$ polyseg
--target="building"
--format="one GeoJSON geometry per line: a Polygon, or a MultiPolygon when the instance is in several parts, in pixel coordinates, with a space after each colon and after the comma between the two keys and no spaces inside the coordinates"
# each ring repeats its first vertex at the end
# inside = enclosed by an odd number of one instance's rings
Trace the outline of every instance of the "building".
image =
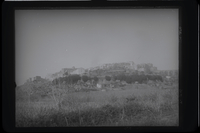
{"type": "Polygon", "coordinates": [[[98,89],[102,88],[102,84],[101,83],[97,83],[97,88],[100,88],[98,89]]]}
{"type": "Polygon", "coordinates": [[[36,76],[32,79],[35,80],[40,80],[43,79],[39,76],[36,76]]]}
{"type": "MultiPolygon", "coordinates": [[[[62,76],[65,76],[65,75],[67,73],[67,74],[71,74],[72,72],[75,71],[76,69],[75,67],[72,67],[72,68],[64,68],[60,72],[62,74],[62,76]]],[[[60,76],[61,76],[61,75],[60,76]]]]}
{"type": "Polygon", "coordinates": [[[144,69],[144,72],[147,74],[149,73],[153,73],[157,71],[157,67],[153,66],[153,64],[151,63],[144,63],[142,64],[138,64],[137,66],[137,70],[141,71],[142,70],[144,69]],[[142,67],[143,69],[141,69],[142,67]]]}
{"type": "Polygon", "coordinates": [[[77,69],[71,72],[70,74],[74,74],[83,75],[85,73],[85,69],[83,68],[77,68],[77,69]]]}
{"type": "Polygon", "coordinates": [[[173,76],[178,77],[178,70],[161,70],[159,74],[163,76],[173,76]]]}
{"type": "Polygon", "coordinates": [[[138,72],[145,72],[145,69],[144,68],[140,68],[139,67],[138,72]]]}
{"type": "Polygon", "coordinates": [[[150,71],[153,73],[157,72],[157,67],[154,67],[154,66],[150,68],[150,71]]]}
{"type": "Polygon", "coordinates": [[[29,80],[28,78],[26,82],[32,82],[33,80],[33,78],[29,78],[29,80]]]}

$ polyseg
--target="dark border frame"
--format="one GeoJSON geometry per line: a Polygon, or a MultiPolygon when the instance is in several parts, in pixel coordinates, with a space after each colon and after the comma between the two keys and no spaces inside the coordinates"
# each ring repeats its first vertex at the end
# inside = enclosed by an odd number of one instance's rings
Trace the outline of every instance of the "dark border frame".
{"type": "Polygon", "coordinates": [[[172,1],[151,1],[124,1],[112,2],[114,1],[106,2],[89,2],[91,1],[83,2],[42,2],[35,2],[30,1],[26,2],[7,1],[2,4],[2,71],[2,82],[3,80],[2,89],[2,117],[3,129],[8,132],[28,132],[26,131],[33,132],[39,131],[54,132],[79,132],[83,131],[88,132],[106,132],[110,131],[121,132],[130,132],[134,131],[139,132],[171,132],[169,131],[178,132],[188,132],[197,130],[198,126],[197,124],[198,116],[198,93],[197,88],[198,66],[197,62],[198,54],[198,47],[197,42],[198,36],[198,15],[197,2],[192,0],[172,1]],[[83,127],[55,128],[16,128],[15,125],[15,86],[16,88],[15,79],[15,23],[14,19],[15,15],[14,13],[15,9],[59,9],[65,9],[71,8],[70,9],[88,8],[86,9],[123,8],[178,8],[179,10],[179,78],[179,126],[177,127],[89,127],[87,128],[83,127]]]}

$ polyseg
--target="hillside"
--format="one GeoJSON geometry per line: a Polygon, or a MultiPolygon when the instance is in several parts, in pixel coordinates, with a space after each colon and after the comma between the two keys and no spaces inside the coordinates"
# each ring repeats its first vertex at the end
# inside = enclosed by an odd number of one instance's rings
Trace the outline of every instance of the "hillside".
{"type": "MultiPolygon", "coordinates": [[[[139,69],[142,67],[138,68],[137,68],[136,64],[132,61],[128,61],[130,62],[113,63],[104,64],[99,66],[93,67],[87,69],[81,68],[74,68],[76,67],[70,68],[64,68],[60,71],[53,74],[50,74],[45,77],[51,80],[52,80],[59,77],[63,77],[65,73],[70,74],[86,75],[93,76],[98,76],[113,75],[123,73],[127,73],[127,74],[135,72],[135,70],[143,71],[139,69]]],[[[152,64],[148,63],[145,67],[149,69],[154,66],[152,64]]]]}
{"type": "Polygon", "coordinates": [[[127,75],[136,73],[139,74],[143,73],[144,74],[150,74],[169,75],[178,75],[178,70],[163,70],[161,71],[156,69],[158,68],[152,65],[154,64],[150,63],[136,64],[132,61],[128,61],[130,62],[111,63],[109,63],[85,69],[86,68],[74,68],[76,67],[68,68],[64,68],[60,70],[60,71],[53,74],[48,74],[46,77],[46,78],[51,80],[68,75],[77,74],[83,76],[81,75],[94,76],[105,76],[107,75],[112,76],[120,74],[125,74],[127,75]]]}

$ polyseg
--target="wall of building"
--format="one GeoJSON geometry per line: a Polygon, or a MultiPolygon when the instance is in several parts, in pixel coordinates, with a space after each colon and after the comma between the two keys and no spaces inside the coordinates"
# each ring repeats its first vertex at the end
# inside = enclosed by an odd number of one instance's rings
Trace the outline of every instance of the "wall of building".
{"type": "Polygon", "coordinates": [[[85,69],[83,68],[77,68],[77,69],[70,73],[70,74],[74,74],[83,75],[81,74],[85,73],[85,69]]]}

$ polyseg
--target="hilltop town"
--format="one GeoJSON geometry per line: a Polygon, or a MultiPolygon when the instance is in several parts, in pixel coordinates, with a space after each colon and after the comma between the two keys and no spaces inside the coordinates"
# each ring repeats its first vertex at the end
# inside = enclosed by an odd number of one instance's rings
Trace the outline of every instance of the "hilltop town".
{"type": "Polygon", "coordinates": [[[73,68],[64,68],[60,71],[53,74],[49,74],[46,78],[52,80],[57,78],[67,76],[65,75],[70,75],[77,74],[81,76],[86,75],[91,77],[92,76],[112,76],[120,74],[123,74],[121,73],[128,75],[136,73],[139,74],[150,74],[166,76],[178,76],[178,70],[158,70],[156,66],[155,66],[151,63],[136,64],[132,61],[128,61],[130,62],[112,63],[104,64],[99,66],[88,68],[87,69],[81,68],[71,67],[73,68]]]}
{"type": "MultiPolygon", "coordinates": [[[[135,109],[139,109],[136,114],[141,118],[141,116],[148,114],[150,119],[153,114],[149,113],[149,109],[159,115],[156,119],[159,120],[161,115],[166,114],[177,112],[178,104],[178,70],[159,71],[152,63],[142,64],[136,64],[133,62],[124,62],[122,63],[103,64],[103,65],[87,69],[74,67],[70,68],[64,68],[59,72],[52,74],[51,80],[45,79],[38,76],[29,79],[25,84],[20,87],[16,88],[16,92],[17,110],[18,116],[23,115],[25,111],[21,111],[23,105],[26,101],[27,107],[31,107],[30,111],[33,111],[39,107],[42,108],[45,106],[51,111],[46,112],[43,116],[47,116],[52,110],[57,111],[42,123],[48,122],[49,120],[54,119],[58,112],[66,113],[67,117],[61,116],[58,117],[60,119],[64,117],[63,124],[67,121],[73,125],[74,125],[74,120],[79,123],[79,118],[75,116],[80,116],[80,112],[86,112],[87,115],[93,113],[87,112],[93,110],[98,114],[86,121],[91,121],[97,117],[100,117],[96,120],[101,120],[101,117],[107,118],[108,116],[112,116],[114,122],[118,119],[122,120],[122,116],[127,117],[124,121],[131,117],[130,115],[134,114],[132,117],[136,117],[135,116],[135,109]],[[141,110],[146,111],[145,114],[141,114],[141,110]],[[109,114],[119,109],[120,110],[110,115],[109,114]],[[102,112],[107,112],[104,114],[99,116],[102,112]],[[72,115],[73,111],[78,111],[72,115]],[[123,115],[125,111],[126,115],[123,115]]],[[[22,118],[19,117],[17,122],[22,125],[26,125],[28,123],[20,123],[29,118],[35,119],[36,118],[28,115],[22,118]]],[[[177,118],[172,115],[170,119],[177,118]]],[[[59,123],[57,116],[55,121],[59,123]]],[[[82,118],[86,118],[82,114],[82,118]]],[[[170,115],[166,115],[167,119],[170,115]]],[[[36,120],[41,122],[41,119],[36,120]]],[[[36,125],[36,122],[31,125],[36,125]]],[[[135,120],[134,118],[129,121],[135,120]]],[[[38,114],[39,117],[41,114],[38,114]]],[[[104,122],[107,123],[107,120],[104,122]]]]}
{"type": "Polygon", "coordinates": [[[123,84],[127,84],[126,83],[130,84],[138,82],[139,83],[143,83],[147,84],[147,82],[156,81],[162,81],[160,82],[166,81],[170,83],[164,83],[166,84],[170,84],[175,81],[178,81],[178,70],[159,70],[151,63],[136,64],[132,61],[128,61],[130,62],[113,63],[105,64],[99,66],[88,68],[88,69],[72,67],[73,68],[64,68],[60,71],[53,74],[48,75],[45,79],[38,76],[31,78],[28,79],[25,84],[33,81],[40,82],[44,82],[47,80],[51,81],[54,85],[63,84],[70,85],[69,88],[77,88],[75,87],[76,85],[80,86],[78,88],[83,88],[83,86],[87,86],[86,88],[98,88],[102,88],[102,86],[106,86],[107,85],[113,88],[114,87],[118,87],[123,84]],[[73,83],[73,87],[71,86],[73,83]]]}

